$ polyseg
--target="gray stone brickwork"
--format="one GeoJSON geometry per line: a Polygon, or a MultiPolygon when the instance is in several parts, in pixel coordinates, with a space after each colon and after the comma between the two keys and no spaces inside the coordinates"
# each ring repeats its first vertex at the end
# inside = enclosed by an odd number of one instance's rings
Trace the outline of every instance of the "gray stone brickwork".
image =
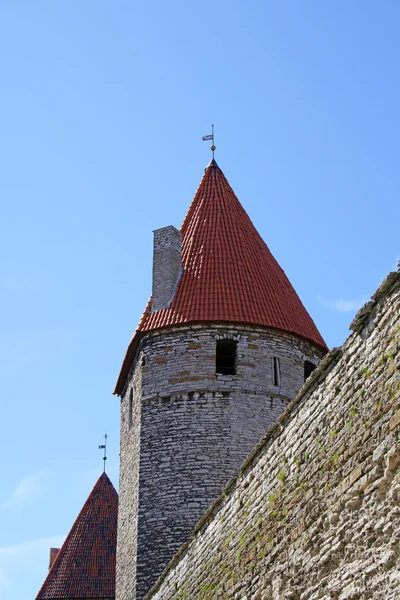
{"type": "Polygon", "coordinates": [[[173,226],[168,226],[160,229],[154,230],[153,253],[152,306],[152,310],[156,310],[168,308],[173,298],[174,293],[182,271],[181,254],[182,237],[180,232],[173,226]]]}
{"type": "Polygon", "coordinates": [[[148,334],[142,340],[121,400],[121,462],[117,567],[117,600],[141,600],[175,553],[186,540],[197,521],[240,466],[246,456],[271,424],[275,422],[304,383],[304,362],[308,360],[318,365],[322,352],[310,343],[292,335],[253,327],[208,324],[162,330],[148,334]],[[236,375],[216,374],[216,341],[224,338],[237,340],[236,375]],[[280,386],[274,385],[273,357],[280,359],[280,386]],[[134,403],[130,409],[131,395],[134,403]]]}
{"type": "Polygon", "coordinates": [[[135,583],[131,573],[136,573],[136,523],[138,507],[139,475],[139,461],[133,457],[139,456],[140,446],[141,401],[140,403],[142,378],[141,367],[141,360],[136,364],[127,394],[121,401],[120,457],[119,494],[118,526],[117,539],[116,568],[116,598],[127,600],[135,597],[135,583]],[[120,508],[120,502],[121,494],[124,499],[122,512],[120,508]]]}
{"type": "Polygon", "coordinates": [[[353,332],[342,348],[331,351],[307,381],[300,393],[244,462],[237,477],[226,487],[222,496],[212,504],[146,599],[157,600],[209,600],[213,599],[254,600],[392,600],[400,598],[400,272],[390,274],[373,298],[358,314],[352,325],[353,332]]]}

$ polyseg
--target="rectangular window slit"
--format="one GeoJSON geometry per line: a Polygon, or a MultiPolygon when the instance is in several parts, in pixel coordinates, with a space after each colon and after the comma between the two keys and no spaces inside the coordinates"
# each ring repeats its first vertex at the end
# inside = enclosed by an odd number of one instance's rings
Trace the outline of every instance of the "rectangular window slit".
{"type": "Polygon", "coordinates": [[[130,429],[132,425],[133,417],[133,391],[131,388],[129,396],[128,416],[128,428],[130,429]]]}
{"type": "Polygon", "coordinates": [[[228,375],[236,375],[236,360],[237,342],[234,340],[226,339],[217,340],[216,351],[216,373],[228,375]]]}
{"type": "Polygon", "coordinates": [[[280,367],[279,358],[275,357],[273,359],[273,385],[276,386],[280,386],[280,367]]]}

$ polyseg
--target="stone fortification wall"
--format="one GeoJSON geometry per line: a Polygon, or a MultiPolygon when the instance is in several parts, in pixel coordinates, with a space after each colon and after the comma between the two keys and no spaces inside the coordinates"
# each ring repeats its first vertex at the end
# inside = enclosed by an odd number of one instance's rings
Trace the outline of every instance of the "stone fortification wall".
{"type": "Polygon", "coordinates": [[[399,599],[400,588],[400,273],[392,273],[351,325],[354,332],[342,348],[331,352],[307,381],[301,393],[244,463],[237,478],[232,481],[198,524],[191,539],[184,545],[146,598],[154,600],[204,600],[218,598],[249,600],[302,600],[399,599]]]}
{"type": "Polygon", "coordinates": [[[322,352],[309,343],[290,335],[249,327],[198,325],[150,334],[143,339],[122,400],[121,409],[121,460],[117,584],[117,599],[134,598],[135,578],[136,573],[136,598],[142,598],[190,533],[197,521],[229,480],[269,426],[274,423],[304,382],[304,361],[318,363],[322,352]],[[216,340],[229,338],[237,341],[237,371],[235,375],[216,374],[216,340]],[[280,374],[279,385],[274,385],[273,357],[279,359],[280,374]],[[135,491],[139,486],[139,497],[135,491]]]}

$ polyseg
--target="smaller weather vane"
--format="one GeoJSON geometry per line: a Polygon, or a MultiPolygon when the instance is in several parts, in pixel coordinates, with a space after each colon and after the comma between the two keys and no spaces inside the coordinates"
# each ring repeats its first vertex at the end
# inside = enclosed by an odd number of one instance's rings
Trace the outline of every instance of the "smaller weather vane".
{"type": "Polygon", "coordinates": [[[216,147],[214,144],[214,124],[212,124],[212,134],[207,135],[202,137],[202,140],[205,141],[211,140],[212,142],[212,144],[210,148],[212,151],[212,155],[214,160],[214,153],[216,149],[216,147]]]}
{"type": "Polygon", "coordinates": [[[105,472],[105,468],[107,457],[107,434],[104,434],[104,444],[98,445],[98,448],[104,450],[103,460],[104,462],[104,468],[103,472],[105,472]]]}

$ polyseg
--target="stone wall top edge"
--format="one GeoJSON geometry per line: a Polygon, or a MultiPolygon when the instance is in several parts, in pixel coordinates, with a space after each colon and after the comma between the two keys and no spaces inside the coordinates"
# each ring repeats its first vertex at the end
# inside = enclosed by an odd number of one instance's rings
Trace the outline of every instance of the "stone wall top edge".
{"type": "Polygon", "coordinates": [[[397,290],[400,289],[400,268],[395,272],[390,272],[371,298],[358,312],[350,325],[350,329],[355,333],[360,333],[364,328],[372,317],[373,313],[380,303],[397,290]]]}

